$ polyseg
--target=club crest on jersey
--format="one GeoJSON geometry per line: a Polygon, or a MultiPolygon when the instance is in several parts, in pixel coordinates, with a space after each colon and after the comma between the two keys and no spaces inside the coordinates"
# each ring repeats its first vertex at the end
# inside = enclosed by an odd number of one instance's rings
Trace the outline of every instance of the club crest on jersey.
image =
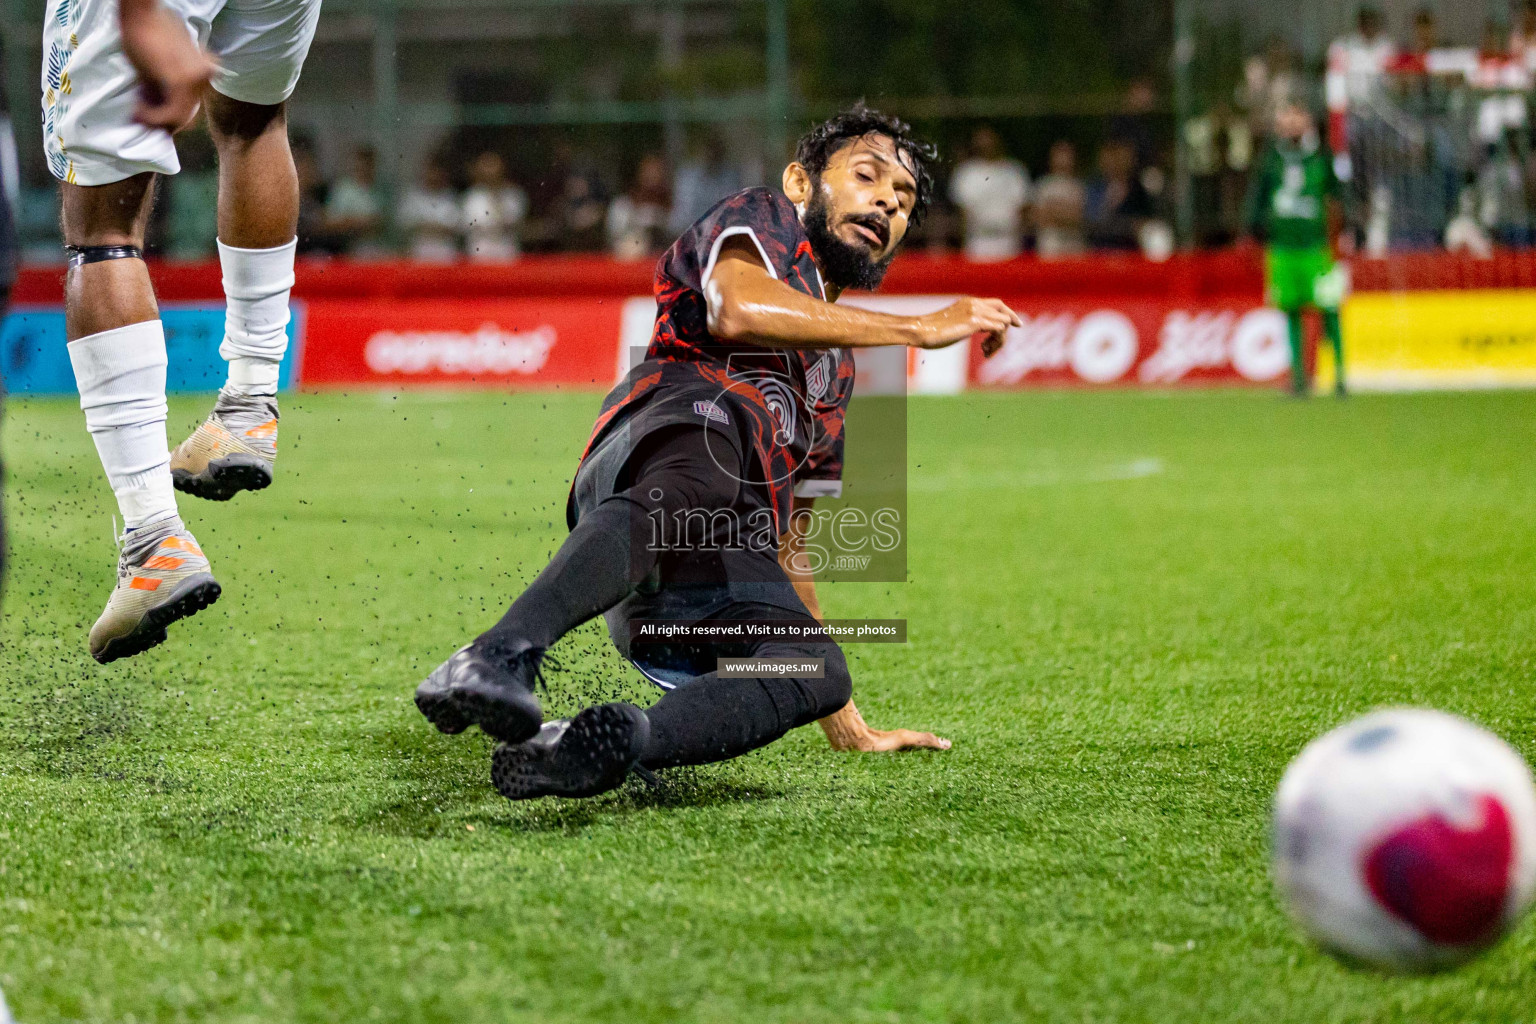
{"type": "Polygon", "coordinates": [[[788,447],[795,443],[797,412],[801,406],[794,392],[781,380],[769,377],[753,382],[763,396],[777,424],[774,436],[775,443],[788,447]]]}
{"type": "Polygon", "coordinates": [[[826,394],[829,384],[828,356],[822,356],[808,370],[806,376],[806,389],[808,397],[813,401],[821,401],[826,394]]]}
{"type": "Polygon", "coordinates": [[[715,402],[707,400],[698,400],[693,403],[693,411],[697,414],[703,416],[708,419],[723,424],[729,424],[729,419],[725,411],[718,406],[715,402]]]}

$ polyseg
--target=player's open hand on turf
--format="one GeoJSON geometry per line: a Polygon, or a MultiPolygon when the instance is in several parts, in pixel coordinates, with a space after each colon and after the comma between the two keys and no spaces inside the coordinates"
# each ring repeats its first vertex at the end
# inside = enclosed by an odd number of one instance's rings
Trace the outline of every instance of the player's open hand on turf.
{"type": "Polygon", "coordinates": [[[1011,327],[1022,327],[1022,320],[1001,300],[963,297],[950,306],[921,318],[921,327],[916,347],[927,349],[943,348],[982,334],[982,354],[988,358],[1001,348],[1006,331],[1011,327]]]}
{"type": "Polygon", "coordinates": [[[123,50],[140,78],[139,98],[134,117],[140,123],[174,132],[186,126],[196,114],[202,95],[216,68],[215,63],[196,43],[183,22],[157,0],[120,0],[120,21],[123,50]]]}
{"type": "Polygon", "coordinates": [[[952,745],[950,741],[930,733],[905,729],[876,730],[869,727],[851,699],[844,708],[820,721],[830,746],[837,751],[890,752],[911,749],[947,750],[952,745]]]}

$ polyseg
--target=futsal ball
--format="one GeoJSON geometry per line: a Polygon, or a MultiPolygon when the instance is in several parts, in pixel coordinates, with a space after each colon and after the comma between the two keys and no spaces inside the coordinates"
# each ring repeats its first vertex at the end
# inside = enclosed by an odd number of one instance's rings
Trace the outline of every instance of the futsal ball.
{"type": "Polygon", "coordinates": [[[1286,770],[1275,799],[1273,833],[1274,872],[1279,891],[1293,916],[1322,946],[1348,959],[1395,971],[1431,971],[1462,963],[1499,940],[1527,909],[1536,886],[1536,788],[1524,759],[1497,736],[1459,717],[1434,711],[1403,709],[1373,713],[1334,730],[1308,745],[1286,770]]]}

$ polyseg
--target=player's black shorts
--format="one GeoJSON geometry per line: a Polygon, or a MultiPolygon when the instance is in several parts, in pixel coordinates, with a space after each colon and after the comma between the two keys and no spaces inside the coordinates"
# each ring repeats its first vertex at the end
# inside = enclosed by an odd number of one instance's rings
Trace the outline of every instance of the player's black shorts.
{"type": "MultiPolygon", "coordinates": [[[[710,534],[709,543],[663,554],[653,575],[604,617],[616,648],[654,682],[666,688],[713,670],[718,657],[747,657],[761,644],[675,644],[631,643],[631,624],[638,620],[690,623],[715,619],[800,620],[815,622],[777,560],[779,524],[768,489],[743,482],[730,509],[710,510],[731,525],[710,534]]],[[[575,477],[568,504],[568,521],[573,528],[585,512],[624,492],[648,493],[648,480],[633,469],[639,455],[663,444],[696,465],[700,474],[722,472],[722,463],[736,473],[755,458],[753,415],[709,378],[680,374],[637,401],[625,404],[620,415],[601,420],[575,477]]],[[[625,391],[632,383],[626,380],[615,392],[625,391]]]]}
{"type": "Polygon", "coordinates": [[[744,479],[753,486],[743,488],[743,501],[754,501],[771,516],[777,534],[785,531],[792,504],[792,456],[780,441],[776,415],[760,391],[727,374],[723,368],[704,362],[648,359],[635,367],[605,398],[570,495],[567,510],[568,526],[574,528],[582,501],[593,505],[611,494],[639,446],[658,431],[686,428],[696,428],[719,464],[738,460],[744,479]]]}

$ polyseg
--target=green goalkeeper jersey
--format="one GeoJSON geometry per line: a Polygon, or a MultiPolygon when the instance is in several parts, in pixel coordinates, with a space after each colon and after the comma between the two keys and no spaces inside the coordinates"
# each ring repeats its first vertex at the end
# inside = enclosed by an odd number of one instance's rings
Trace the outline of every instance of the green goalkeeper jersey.
{"type": "Polygon", "coordinates": [[[1274,247],[1289,249],[1312,248],[1329,245],[1328,200],[1342,198],[1342,189],[1329,157],[1319,144],[1291,143],[1278,140],[1268,146],[1255,170],[1248,196],[1247,222],[1250,230],[1274,247]]]}

